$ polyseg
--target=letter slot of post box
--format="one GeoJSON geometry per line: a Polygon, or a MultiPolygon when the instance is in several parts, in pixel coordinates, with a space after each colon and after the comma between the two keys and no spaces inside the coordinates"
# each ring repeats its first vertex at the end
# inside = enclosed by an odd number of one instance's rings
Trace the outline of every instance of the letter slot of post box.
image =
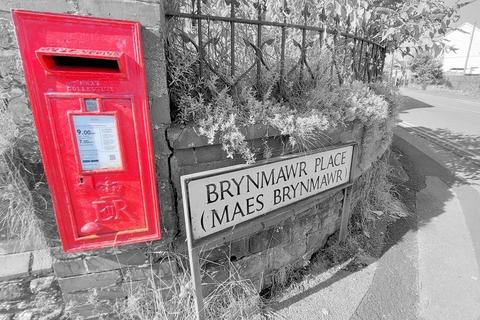
{"type": "Polygon", "coordinates": [[[124,56],[122,53],[118,52],[91,50],[56,48],[41,48],[35,51],[38,58],[47,71],[55,73],[55,72],[82,73],[88,72],[93,78],[97,74],[107,73],[112,74],[119,74],[123,73],[125,68],[123,60],[124,56]]]}
{"type": "Polygon", "coordinates": [[[52,197],[59,234],[65,251],[78,251],[161,239],[160,217],[145,72],[140,25],[135,22],[14,10],[13,17],[41,153],[44,167],[52,197]]]}

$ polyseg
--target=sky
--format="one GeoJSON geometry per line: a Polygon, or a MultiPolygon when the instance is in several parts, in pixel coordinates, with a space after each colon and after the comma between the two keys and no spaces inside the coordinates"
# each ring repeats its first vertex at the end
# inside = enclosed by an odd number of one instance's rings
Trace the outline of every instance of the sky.
{"type": "MultiPolygon", "coordinates": [[[[460,9],[459,13],[460,17],[459,21],[454,25],[459,26],[466,22],[472,23],[472,24],[476,22],[478,28],[480,25],[480,0],[477,0],[472,3],[460,9]]],[[[456,1],[457,0],[446,0],[446,3],[450,5],[454,5],[456,1]]],[[[461,0],[462,2],[465,0],[461,0]]]]}

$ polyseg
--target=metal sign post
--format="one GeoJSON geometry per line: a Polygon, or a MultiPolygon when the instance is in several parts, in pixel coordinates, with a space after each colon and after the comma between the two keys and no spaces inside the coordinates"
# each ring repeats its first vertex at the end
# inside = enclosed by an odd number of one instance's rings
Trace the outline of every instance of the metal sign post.
{"type": "Polygon", "coordinates": [[[198,320],[205,320],[205,313],[203,299],[203,295],[201,283],[201,276],[199,258],[199,254],[200,248],[195,248],[193,245],[193,239],[191,222],[189,213],[187,209],[188,207],[188,189],[183,185],[187,183],[182,176],[182,195],[183,201],[184,215],[186,227],[187,243],[189,259],[189,263],[192,281],[195,297],[195,308],[198,320]]]}
{"type": "Polygon", "coordinates": [[[344,189],[343,194],[343,200],[342,209],[341,222],[338,241],[339,243],[343,242],[346,238],[348,231],[348,224],[350,219],[351,207],[350,209],[351,190],[352,188],[353,187],[349,186],[344,189]]]}

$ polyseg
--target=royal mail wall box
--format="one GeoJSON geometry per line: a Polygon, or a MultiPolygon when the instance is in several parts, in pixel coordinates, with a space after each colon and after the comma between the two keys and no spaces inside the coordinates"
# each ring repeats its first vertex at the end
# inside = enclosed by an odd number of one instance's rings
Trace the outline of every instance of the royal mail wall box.
{"type": "Polygon", "coordinates": [[[140,25],[135,22],[14,10],[13,17],[27,85],[44,166],[53,201],[59,233],[65,251],[77,251],[161,239],[160,216],[154,166],[154,160],[140,25]]]}

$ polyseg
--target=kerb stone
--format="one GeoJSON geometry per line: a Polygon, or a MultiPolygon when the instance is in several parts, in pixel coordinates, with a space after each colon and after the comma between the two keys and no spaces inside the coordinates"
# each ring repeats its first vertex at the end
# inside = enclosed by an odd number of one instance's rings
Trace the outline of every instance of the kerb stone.
{"type": "Polygon", "coordinates": [[[32,274],[47,274],[51,272],[52,270],[52,259],[50,255],[50,253],[48,249],[43,249],[45,250],[41,250],[33,251],[32,254],[33,259],[32,266],[31,270],[32,274]]]}
{"type": "Polygon", "coordinates": [[[0,266],[2,266],[0,269],[0,281],[3,281],[23,277],[29,274],[29,269],[30,259],[31,255],[30,252],[26,252],[22,253],[12,254],[0,256],[0,266]]]}

